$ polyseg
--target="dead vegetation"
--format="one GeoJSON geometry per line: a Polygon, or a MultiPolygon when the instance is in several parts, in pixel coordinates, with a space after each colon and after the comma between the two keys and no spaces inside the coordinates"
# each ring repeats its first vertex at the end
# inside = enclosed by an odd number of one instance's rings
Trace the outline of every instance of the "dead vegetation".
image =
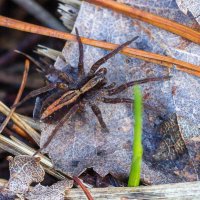
{"type": "MultiPolygon", "coordinates": [[[[25,9],[20,16],[21,21],[16,19],[5,12],[8,3],[4,1],[0,4],[0,10],[5,9],[4,14],[9,17],[0,16],[0,26],[51,37],[45,40],[54,43],[52,37],[73,42],[68,42],[62,52],[41,46],[36,51],[42,58],[39,62],[28,56],[37,66],[36,68],[49,84],[29,94],[22,102],[39,95],[34,106],[34,117],[42,110],[42,122],[28,117],[33,108],[22,103],[22,112],[15,113],[16,106],[19,102],[26,84],[30,62],[26,60],[24,73],[17,97],[5,104],[0,101],[0,148],[16,156],[8,157],[9,163],[10,178],[8,182],[1,180],[1,195],[13,198],[18,197],[26,199],[44,199],[85,198],[78,189],[68,193],[73,184],[82,189],[88,199],[112,196],[112,199],[131,197],[153,199],[164,197],[186,198],[190,196],[195,199],[198,195],[200,169],[199,158],[200,143],[199,136],[199,119],[197,113],[199,102],[198,94],[200,70],[199,65],[199,33],[195,28],[200,28],[190,16],[179,18],[180,12],[175,4],[171,7],[163,8],[161,3],[153,10],[154,14],[150,14],[151,4],[144,12],[140,6],[128,1],[131,5],[118,3],[123,1],[88,0],[86,1],[113,10],[111,11],[83,2],[76,25],[84,37],[79,37],[78,32],[74,34],[66,32],[72,28],[82,2],[75,0],[62,0],[59,9],[66,28],[48,11],[40,6],[48,3],[44,1],[39,4],[34,1],[29,1],[34,9],[29,10],[30,4],[22,4],[22,1],[14,0],[25,9]],[[146,107],[144,115],[144,154],[141,178],[141,185],[196,181],[190,184],[186,182],[187,188],[182,184],[166,186],[153,186],[148,193],[145,188],[138,189],[137,194],[125,188],[121,195],[115,190],[109,189],[109,186],[126,186],[130,168],[132,121],[130,106],[114,105],[123,102],[131,104],[133,100],[123,96],[105,97],[102,90],[106,90],[108,95],[115,95],[125,90],[127,95],[132,93],[127,89],[136,83],[150,82],[164,79],[168,81],[148,85],[143,87],[143,96],[146,107]],[[119,41],[127,41],[131,32],[132,36],[139,35],[139,42],[126,47],[131,41],[117,48],[119,41]],[[50,29],[45,27],[26,22],[27,11],[50,29]],[[167,13],[162,14],[165,9],[172,13],[171,20],[166,19],[167,13]],[[119,24],[117,34],[110,24],[119,24]],[[44,180],[49,182],[51,186],[43,186],[39,184],[44,180]],[[106,64],[105,62],[119,52],[125,55],[118,55],[106,64]],[[114,39],[109,40],[109,30],[115,35],[114,39]],[[104,186],[108,189],[89,189],[87,188],[104,186]],[[119,16],[115,11],[119,12],[133,19],[119,16]],[[109,107],[102,105],[102,102],[115,104],[109,107]],[[158,29],[137,20],[138,19],[162,29],[158,29]],[[77,53],[77,43],[72,41],[79,41],[79,57],[77,53]],[[117,82],[107,86],[107,80],[117,82]],[[95,47],[113,51],[108,53],[95,47]],[[40,182],[36,186],[30,187],[33,182],[40,182]],[[38,10],[45,13],[45,15],[37,15],[38,10]],[[14,106],[10,109],[5,105],[10,105],[12,101],[14,106]],[[137,27],[127,28],[121,24],[131,27],[133,23],[137,27]],[[83,51],[87,52],[83,63],[83,51]],[[173,191],[173,187],[179,188],[177,193],[173,191]],[[92,112],[98,118],[93,120],[92,112]],[[55,22],[49,24],[50,17],[55,22]],[[187,195],[182,196],[183,191],[187,191],[187,195]],[[52,175],[44,178],[45,173],[52,175]],[[188,26],[179,24],[188,22],[188,26]],[[64,32],[51,29],[52,28],[60,29],[64,32]],[[94,17],[90,18],[91,13],[95,13],[94,17]],[[93,23],[100,23],[97,28],[93,23]],[[173,37],[168,32],[176,33],[173,37]],[[51,81],[57,77],[58,82],[51,81]],[[169,192],[161,192],[166,190],[169,186],[169,192]],[[105,17],[103,24],[101,16],[105,17]],[[154,78],[158,73],[160,78],[154,78]],[[151,45],[152,51],[147,50],[151,45]],[[95,63],[90,69],[91,62],[95,63]],[[55,112],[58,116],[51,116],[55,112]],[[89,107],[82,106],[88,103],[89,107]],[[129,81],[138,79],[142,81],[129,81]],[[125,85],[122,80],[127,80],[125,85]],[[112,23],[108,20],[112,17],[112,23]],[[62,109],[62,113],[56,112],[62,109]],[[129,62],[126,56],[130,57],[129,62]],[[65,117],[59,120],[66,113],[65,117]]],[[[1,66],[9,65],[10,70],[2,70],[2,77],[13,71],[14,78],[16,66],[22,65],[21,61],[16,60],[17,55],[11,51],[2,55],[0,61],[1,66]]],[[[32,46],[38,43],[43,37],[29,35],[24,38],[17,49],[21,51],[32,50],[32,46]]],[[[21,81],[2,78],[3,86],[2,92],[3,102],[11,97],[7,88],[7,84],[15,87],[21,81]]],[[[42,79],[38,79],[34,84],[27,83],[29,89],[41,87],[42,79]]],[[[30,70],[30,80],[36,76],[34,70],[30,70]]],[[[10,32],[9,37],[16,37],[10,32]]],[[[4,28],[1,34],[5,34],[4,28]]],[[[19,70],[18,75],[23,72],[19,70]]]]}

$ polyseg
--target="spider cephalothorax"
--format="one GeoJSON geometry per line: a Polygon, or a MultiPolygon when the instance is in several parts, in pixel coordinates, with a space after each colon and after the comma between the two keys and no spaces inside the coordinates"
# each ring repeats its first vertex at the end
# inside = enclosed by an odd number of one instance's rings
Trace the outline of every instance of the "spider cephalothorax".
{"type": "Polygon", "coordinates": [[[69,73],[65,73],[58,70],[54,68],[50,68],[47,66],[43,66],[39,63],[28,56],[39,68],[42,72],[46,75],[52,74],[58,78],[56,82],[50,83],[44,87],[37,90],[33,91],[24,98],[18,105],[31,98],[43,93],[56,89],[56,93],[52,93],[50,96],[45,99],[43,103],[43,107],[41,115],[41,119],[44,120],[56,112],[60,110],[65,107],[67,111],[63,118],[59,121],[48,140],[43,147],[45,149],[61,126],[75,113],[82,107],[86,104],[90,106],[94,114],[97,118],[101,126],[103,131],[108,131],[107,127],[103,119],[101,112],[99,108],[96,104],[100,101],[104,103],[133,103],[133,99],[126,98],[110,97],[119,93],[136,84],[140,84],[155,81],[167,80],[170,77],[156,77],[150,78],[134,81],[128,82],[118,86],[114,83],[107,85],[107,81],[106,77],[107,69],[103,67],[99,69],[99,67],[109,59],[120,51],[126,46],[136,39],[136,37],[129,41],[121,45],[111,52],[93,64],[88,74],[85,74],[84,68],[83,57],[83,46],[80,38],[77,29],[76,30],[77,40],[79,44],[79,59],[78,70],[76,74],[76,78],[69,73]]]}

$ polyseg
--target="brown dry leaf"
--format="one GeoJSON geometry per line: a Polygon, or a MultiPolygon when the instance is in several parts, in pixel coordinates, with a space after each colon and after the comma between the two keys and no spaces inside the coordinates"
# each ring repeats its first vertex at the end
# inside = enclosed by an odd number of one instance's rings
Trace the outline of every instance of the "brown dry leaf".
{"type": "Polygon", "coordinates": [[[41,182],[44,178],[45,172],[43,168],[40,164],[40,158],[36,157],[32,157],[27,155],[21,155],[14,157],[14,158],[10,156],[8,158],[9,162],[10,178],[8,184],[8,190],[16,194],[25,194],[29,189],[31,183],[34,182],[41,182]]]}
{"type": "Polygon", "coordinates": [[[182,12],[186,15],[188,14],[188,12],[192,13],[192,14],[198,23],[200,24],[200,1],[198,0],[176,0],[178,6],[182,12]]]}
{"type": "MultiPolygon", "coordinates": [[[[199,166],[200,165],[198,157],[193,152],[199,151],[195,146],[192,150],[189,145],[189,141],[200,136],[200,131],[199,127],[200,121],[200,79],[174,69],[170,70],[154,64],[131,58],[118,54],[104,65],[108,70],[107,76],[109,84],[114,81],[118,84],[128,81],[149,77],[171,75],[170,81],[149,83],[142,86],[144,102],[154,108],[154,111],[146,109],[144,113],[143,143],[144,151],[142,175],[144,179],[153,184],[157,184],[198,180],[200,175],[199,166]],[[162,123],[170,123],[171,131],[161,128],[169,126],[162,123]],[[190,169],[190,173],[178,173],[183,169],[187,170],[190,169]]],[[[128,177],[130,168],[132,153],[132,142],[133,122],[131,106],[123,104],[114,105],[108,104],[98,103],[105,121],[109,129],[110,133],[103,133],[97,121],[89,107],[86,107],[84,114],[77,114],[68,122],[62,127],[46,150],[54,163],[56,168],[66,173],[77,176],[87,168],[93,168],[96,172],[102,176],[110,173],[118,178],[124,179],[128,177]]],[[[75,25],[79,30],[81,36],[120,44],[138,35],[139,39],[129,46],[136,48],[156,53],[168,55],[200,66],[200,46],[187,41],[178,36],[137,20],[131,19],[109,10],[105,9],[83,2],[75,25]]],[[[119,0],[119,2],[126,3],[156,14],[176,21],[191,27],[196,27],[197,24],[194,19],[184,15],[179,9],[175,0],[153,0],[149,1],[143,0],[119,0]]],[[[78,61],[78,56],[77,43],[67,43],[63,50],[63,54],[65,61],[59,57],[54,67],[62,69],[69,63],[76,68],[78,61]]],[[[88,71],[93,63],[105,55],[107,51],[88,46],[84,46],[85,55],[84,59],[86,71],[88,71]]],[[[41,140],[41,146],[44,144],[47,138],[51,133],[54,125],[45,124],[42,131],[41,140]]],[[[132,97],[132,90],[129,90],[120,96],[127,97],[132,97]]]]}
{"type": "Polygon", "coordinates": [[[71,180],[64,180],[56,183],[51,186],[43,186],[40,184],[36,185],[26,196],[27,199],[32,200],[64,200],[65,193],[73,186],[73,181],[71,180]]]}

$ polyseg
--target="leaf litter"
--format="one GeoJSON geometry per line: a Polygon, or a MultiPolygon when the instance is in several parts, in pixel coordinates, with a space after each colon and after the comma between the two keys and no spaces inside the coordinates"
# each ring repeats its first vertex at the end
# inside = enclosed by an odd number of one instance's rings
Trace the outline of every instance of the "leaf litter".
{"type": "MultiPolygon", "coordinates": [[[[142,173],[142,180],[147,183],[156,184],[199,180],[200,172],[200,120],[199,116],[200,90],[200,82],[198,78],[175,70],[175,67],[171,70],[136,59],[132,59],[121,55],[117,55],[104,65],[108,70],[108,80],[120,84],[124,82],[155,76],[161,76],[172,75],[171,81],[156,83],[150,83],[142,86],[143,90],[144,102],[155,109],[146,109],[144,116],[144,136],[143,140],[144,150],[142,173]]],[[[45,151],[49,154],[54,163],[55,168],[73,176],[78,176],[89,168],[93,168],[100,176],[105,177],[108,173],[121,180],[126,180],[129,174],[132,152],[132,134],[133,128],[132,123],[133,119],[130,105],[104,105],[100,103],[99,107],[101,108],[105,121],[109,128],[110,133],[104,133],[88,107],[83,113],[79,113],[63,126],[45,151]]],[[[144,23],[137,20],[133,20],[105,9],[99,8],[84,2],[81,7],[75,26],[79,29],[82,36],[98,39],[120,44],[139,34],[140,39],[130,46],[144,50],[167,55],[198,65],[200,64],[200,47],[177,36],[144,23]]],[[[10,178],[8,184],[8,191],[1,187],[0,199],[13,199],[15,195],[28,199],[38,200],[54,199],[63,200],[66,192],[73,186],[73,181],[66,180],[60,181],[50,186],[43,186],[39,183],[34,187],[30,187],[33,182],[41,182],[44,178],[45,173],[39,158],[22,155],[13,158],[9,157],[10,178]]],[[[145,2],[145,0],[137,0],[133,3],[129,0],[122,0],[118,1],[129,4],[162,16],[168,17],[181,23],[196,27],[194,19],[184,16],[179,10],[174,0],[145,2]]],[[[55,67],[64,70],[63,66],[77,66],[77,44],[68,42],[63,50],[63,57],[58,57],[55,67]]],[[[88,71],[93,63],[108,52],[84,45],[86,69],[88,71]]],[[[41,140],[41,147],[46,141],[55,125],[43,124],[41,140]]],[[[132,90],[127,90],[127,96],[132,96],[132,90]]]]}
{"type": "Polygon", "coordinates": [[[51,186],[43,186],[40,184],[36,185],[26,196],[26,199],[33,200],[64,200],[66,190],[72,187],[73,185],[73,181],[64,180],[56,183],[51,186]]]}
{"type": "Polygon", "coordinates": [[[198,0],[176,0],[177,4],[180,9],[185,15],[189,14],[189,12],[193,15],[197,22],[200,24],[200,1],[198,0]]]}
{"type": "Polygon", "coordinates": [[[32,182],[39,182],[43,181],[45,173],[44,169],[43,168],[40,164],[40,158],[38,157],[33,157],[24,155],[20,155],[15,157],[14,158],[10,156],[8,158],[9,162],[10,178],[8,184],[9,191],[19,194],[21,193],[23,194],[27,192],[32,182]]]}
{"type": "MultiPolygon", "coordinates": [[[[199,114],[200,108],[200,80],[196,77],[180,72],[175,69],[170,70],[157,65],[145,62],[137,59],[132,59],[119,54],[103,65],[108,68],[108,80],[114,81],[118,84],[132,80],[136,80],[148,77],[171,75],[170,81],[155,83],[150,83],[142,86],[144,99],[144,102],[152,107],[156,108],[156,110],[145,110],[144,117],[144,128],[143,139],[144,153],[142,175],[143,179],[152,184],[157,184],[199,180],[200,171],[199,168],[199,144],[200,132],[199,128],[200,120],[199,114]],[[171,131],[166,128],[163,133],[162,126],[169,127],[163,123],[169,123],[171,131]]],[[[84,114],[78,114],[72,117],[60,130],[56,136],[45,150],[53,161],[56,168],[68,174],[78,176],[88,168],[93,168],[100,176],[104,176],[109,173],[122,180],[127,179],[129,173],[132,153],[132,134],[133,128],[132,123],[133,119],[130,105],[112,105],[106,106],[101,103],[99,105],[106,123],[110,131],[109,133],[103,133],[100,128],[90,109],[86,107],[84,114]]],[[[75,24],[79,31],[81,36],[97,39],[120,44],[138,35],[139,39],[129,46],[136,48],[161,54],[169,55],[175,58],[183,60],[200,66],[200,46],[189,42],[180,37],[137,20],[128,18],[109,10],[94,6],[88,3],[83,2],[75,24]]],[[[126,3],[153,13],[176,21],[191,27],[195,28],[197,25],[194,19],[184,15],[179,9],[175,0],[153,0],[148,2],[144,0],[119,0],[119,2],[126,3]]],[[[60,56],[55,64],[55,68],[63,70],[69,64],[74,67],[78,64],[78,47],[77,43],[67,42],[63,51],[64,61],[60,56]]],[[[107,53],[105,50],[95,48],[88,46],[84,46],[85,58],[84,56],[85,67],[87,71],[94,62],[107,53]]],[[[41,137],[41,147],[50,135],[54,125],[44,124],[41,137]]],[[[132,91],[128,89],[127,96],[132,96],[132,91]]]]}
{"type": "MultiPolygon", "coordinates": [[[[199,180],[200,170],[200,154],[199,103],[199,82],[198,78],[181,72],[176,71],[175,67],[171,70],[135,59],[131,59],[121,55],[117,55],[105,64],[108,69],[109,81],[114,81],[118,84],[132,80],[155,76],[172,75],[171,81],[158,83],[150,83],[142,86],[145,103],[157,109],[149,109],[145,110],[144,121],[144,136],[143,140],[144,152],[142,179],[145,183],[156,184],[199,180]]],[[[111,105],[107,106],[100,104],[102,111],[110,130],[110,133],[103,133],[97,121],[94,117],[90,109],[87,107],[84,113],[79,113],[63,126],[57,136],[46,150],[54,162],[56,168],[68,174],[77,176],[89,168],[93,168],[100,176],[104,177],[109,173],[121,180],[127,179],[129,172],[131,159],[132,131],[132,115],[131,106],[125,105],[111,105]]],[[[134,47],[158,53],[161,53],[199,65],[200,61],[199,46],[182,39],[179,37],[136,20],[131,20],[116,14],[113,17],[113,12],[83,3],[76,25],[85,37],[91,36],[103,40],[110,41],[116,43],[122,43],[127,40],[136,35],[140,35],[140,40],[131,45],[134,47]],[[95,17],[91,15],[87,20],[84,16],[88,13],[95,13],[95,17]]],[[[62,200],[65,196],[65,192],[73,186],[73,181],[64,180],[56,183],[51,186],[43,186],[39,183],[34,187],[29,186],[34,182],[41,182],[44,178],[45,172],[41,165],[39,157],[33,157],[23,155],[14,157],[8,157],[10,168],[10,177],[7,191],[1,189],[0,199],[14,199],[13,194],[23,198],[36,200],[39,199],[55,199],[62,200]]],[[[134,2],[134,6],[146,9],[157,14],[177,19],[182,23],[187,23],[191,26],[196,26],[194,20],[182,16],[174,1],[168,1],[168,8],[161,3],[156,2],[150,6],[144,7],[144,2],[139,0],[134,2]],[[167,8],[170,12],[170,17],[168,13],[163,13],[167,8]]],[[[77,44],[73,43],[67,43],[63,51],[64,61],[61,57],[57,59],[55,66],[61,69],[69,63],[73,66],[77,66],[77,44]]],[[[85,57],[87,69],[100,57],[106,54],[106,51],[85,46],[85,57]]],[[[44,124],[43,127],[41,145],[42,147],[55,125],[44,124]]],[[[132,1],[120,1],[133,5],[132,1]]],[[[126,95],[132,96],[130,89],[126,95]]]]}
{"type": "Polygon", "coordinates": [[[39,157],[35,157],[24,155],[18,155],[20,156],[15,156],[14,158],[10,156],[8,158],[9,162],[10,178],[6,187],[2,188],[1,187],[0,199],[12,199],[16,196],[20,197],[21,199],[42,200],[64,200],[64,198],[69,189],[73,186],[73,180],[70,180],[66,179],[58,182],[50,186],[42,186],[40,183],[44,180],[45,172],[43,168],[40,163],[40,159],[39,157]],[[39,183],[33,187],[31,187],[32,182],[33,183],[39,183]]]}

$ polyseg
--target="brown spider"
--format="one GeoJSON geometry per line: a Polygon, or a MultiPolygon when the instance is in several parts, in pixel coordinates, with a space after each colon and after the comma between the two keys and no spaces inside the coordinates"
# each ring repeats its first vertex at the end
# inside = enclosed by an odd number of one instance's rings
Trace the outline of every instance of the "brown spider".
{"type": "Polygon", "coordinates": [[[66,73],[50,67],[41,64],[29,56],[23,53],[24,55],[34,62],[45,75],[53,75],[58,77],[58,81],[51,83],[47,84],[46,86],[31,92],[19,103],[14,106],[20,105],[29,99],[37,96],[43,93],[56,89],[56,92],[52,93],[44,100],[43,105],[43,111],[41,115],[41,119],[45,120],[57,111],[63,108],[67,108],[67,112],[62,119],[58,122],[47,141],[43,146],[42,149],[46,148],[53,138],[57,132],[70,117],[79,110],[86,104],[88,104],[97,118],[101,126],[104,131],[108,132],[107,127],[103,119],[101,112],[99,108],[96,104],[96,102],[100,101],[104,103],[110,103],[114,104],[119,103],[133,103],[133,100],[129,98],[125,98],[109,97],[120,93],[130,87],[134,85],[139,84],[156,81],[167,80],[170,78],[168,77],[156,77],[139,80],[128,82],[118,86],[114,83],[107,85],[107,81],[106,77],[107,69],[103,68],[99,69],[99,67],[109,59],[122,50],[126,46],[127,46],[139,37],[136,37],[129,41],[121,45],[111,52],[93,64],[88,74],[85,75],[83,59],[83,45],[77,29],[75,29],[79,46],[79,56],[78,71],[75,79],[70,73],[66,73]],[[49,101],[51,103],[49,106],[49,101]]]}

